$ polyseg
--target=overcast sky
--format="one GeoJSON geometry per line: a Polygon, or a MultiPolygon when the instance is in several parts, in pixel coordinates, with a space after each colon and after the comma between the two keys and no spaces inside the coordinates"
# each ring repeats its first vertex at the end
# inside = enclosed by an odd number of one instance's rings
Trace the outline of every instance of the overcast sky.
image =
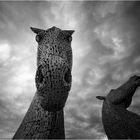
{"type": "MultiPolygon", "coordinates": [[[[131,75],[140,73],[140,2],[97,2],[93,1],[87,2],[80,1],[74,2],[69,2],[61,1],[59,2],[0,2],[0,138],[11,138],[14,134],[21,122],[27,110],[36,91],[34,79],[35,79],[37,50],[37,44],[35,40],[35,34],[30,30],[30,26],[45,29],[47,29],[53,26],[63,29],[74,29],[75,31],[73,35],[72,47],[73,51],[73,67],[72,76],[73,74],[72,86],[65,108],[65,124],[66,138],[79,138],[106,139],[102,126],[101,119],[101,111],[102,101],[98,101],[94,96],[101,95],[105,95],[109,92],[111,88],[116,88],[127,80],[131,75]]],[[[138,89],[135,95],[130,110],[140,114],[140,93],[138,89]]]]}

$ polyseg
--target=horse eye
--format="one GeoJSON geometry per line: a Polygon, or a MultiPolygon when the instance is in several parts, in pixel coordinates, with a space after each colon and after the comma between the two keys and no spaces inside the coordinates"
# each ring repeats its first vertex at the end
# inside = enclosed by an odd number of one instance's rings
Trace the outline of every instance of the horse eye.
{"type": "Polygon", "coordinates": [[[36,41],[39,42],[41,41],[42,37],[39,35],[36,36],[36,41]]]}

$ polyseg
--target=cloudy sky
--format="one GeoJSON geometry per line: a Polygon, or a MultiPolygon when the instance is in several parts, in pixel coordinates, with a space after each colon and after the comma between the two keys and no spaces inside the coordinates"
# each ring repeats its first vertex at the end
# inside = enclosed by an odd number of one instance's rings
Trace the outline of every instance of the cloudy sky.
{"type": "MultiPolygon", "coordinates": [[[[85,1],[70,2],[60,1],[58,2],[0,2],[0,138],[11,138],[14,134],[21,122],[30,104],[36,90],[34,81],[36,69],[36,64],[37,44],[35,41],[35,34],[30,30],[30,26],[45,29],[55,26],[62,29],[73,29],[76,31],[73,35],[72,47],[73,51],[73,69],[72,73],[73,75],[72,88],[67,101],[65,109],[65,124],[66,138],[71,138],[106,139],[101,122],[101,110],[102,102],[97,100],[94,96],[99,95],[106,95],[111,88],[116,88],[127,80],[131,75],[140,73],[140,2],[108,2],[104,1],[100,2],[92,1],[85,1]]],[[[130,110],[140,114],[140,92],[137,90],[130,110]]]]}

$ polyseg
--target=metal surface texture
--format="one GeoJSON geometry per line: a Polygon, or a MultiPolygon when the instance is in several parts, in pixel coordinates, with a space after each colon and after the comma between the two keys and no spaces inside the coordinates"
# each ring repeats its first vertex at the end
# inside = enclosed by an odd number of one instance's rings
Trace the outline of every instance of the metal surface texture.
{"type": "Polygon", "coordinates": [[[140,76],[132,76],[128,81],[116,89],[112,89],[106,97],[98,96],[97,97],[98,99],[103,100],[102,115],[102,120],[104,128],[106,134],[109,139],[140,139],[140,116],[126,109],[131,105],[132,99],[132,98],[136,90],[140,85],[140,76]]]}

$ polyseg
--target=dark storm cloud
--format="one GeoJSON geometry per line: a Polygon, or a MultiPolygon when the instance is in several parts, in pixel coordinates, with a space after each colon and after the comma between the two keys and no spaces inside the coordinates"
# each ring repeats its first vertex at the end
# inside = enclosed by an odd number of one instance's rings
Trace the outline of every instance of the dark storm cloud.
{"type": "MultiPolygon", "coordinates": [[[[139,37],[138,39],[139,33],[138,31],[139,27],[139,9],[139,5],[138,3],[130,2],[109,2],[95,3],[91,4],[91,2],[87,2],[84,6],[84,8],[88,6],[87,10],[90,11],[87,17],[89,18],[86,21],[90,22],[86,24],[87,28],[86,29],[88,33],[89,31],[89,35],[84,38],[89,39],[88,43],[90,43],[91,47],[89,53],[82,60],[82,62],[87,62],[91,61],[91,64],[95,65],[95,58],[98,65],[98,66],[102,67],[107,70],[110,69],[111,73],[109,74],[112,74],[115,69],[119,71],[117,68],[122,66],[124,71],[128,69],[129,66],[129,70],[134,72],[139,65],[135,63],[134,62],[134,61],[137,57],[139,54],[139,37]],[[113,9],[109,8],[109,6],[111,6],[115,8],[113,9]],[[132,65],[132,67],[130,67],[130,62],[132,65]],[[96,10],[91,10],[92,8],[96,10]],[[92,54],[95,52],[95,55],[92,54]]],[[[89,12],[84,12],[87,13],[89,12]]]]}
{"type": "Polygon", "coordinates": [[[131,48],[132,53],[131,57],[129,57],[127,62],[126,64],[130,66],[131,63],[131,67],[132,71],[133,71],[137,70],[139,73],[140,65],[139,61],[140,55],[140,42],[139,38],[140,34],[139,29],[140,31],[139,23],[140,25],[140,3],[138,2],[129,2],[129,5],[123,13],[122,16],[125,17],[125,21],[123,26],[125,30],[124,31],[128,33],[131,33],[131,39],[130,37],[132,44],[133,42],[132,50],[131,48]],[[126,27],[125,24],[127,23],[128,23],[126,27]]]}
{"type": "MultiPolygon", "coordinates": [[[[106,95],[111,88],[116,88],[124,82],[132,75],[139,72],[139,60],[140,62],[139,55],[139,35],[138,31],[139,27],[138,28],[139,22],[139,2],[129,2],[84,2],[80,7],[79,13],[79,17],[78,22],[82,28],[79,32],[80,38],[85,44],[80,46],[81,49],[88,50],[81,58],[79,64],[80,67],[78,72],[82,75],[78,87],[71,92],[75,97],[77,99],[72,99],[80,106],[71,105],[67,104],[70,106],[75,106],[76,112],[80,112],[78,108],[81,108],[81,112],[86,110],[86,113],[81,115],[80,118],[75,117],[74,119],[78,121],[79,120],[83,120],[78,124],[82,124],[84,120],[83,116],[85,115],[90,116],[91,120],[96,120],[96,116],[94,115],[92,116],[89,114],[94,110],[90,109],[89,110],[86,108],[95,108],[96,104],[98,104],[95,98],[96,95],[106,95]],[[84,108],[83,109],[82,104],[84,104],[84,108]],[[82,18],[79,18],[81,14],[82,18]]],[[[99,129],[102,133],[102,125],[97,121],[99,125],[99,129]]],[[[74,112],[70,111],[71,116],[76,116],[74,112]]],[[[97,130],[95,126],[89,125],[90,128],[94,128],[97,130]]],[[[133,102],[135,102],[138,106],[135,96],[133,102]]],[[[96,132],[92,136],[97,138],[96,132]]],[[[134,110],[138,109],[133,105],[134,110]]],[[[92,124],[92,122],[92,121],[89,122],[86,124],[92,124]]],[[[84,131],[89,131],[86,129],[84,129],[84,124],[83,127],[84,131]]],[[[91,138],[86,135],[84,138],[91,138]]],[[[138,92],[136,94],[140,99],[138,92]]],[[[84,122],[87,122],[86,117],[84,122]]],[[[72,136],[73,131],[70,131],[72,136]]],[[[99,115],[97,118],[100,119],[99,115]]],[[[76,84],[77,81],[73,83],[76,84]]]]}
{"type": "MultiPolygon", "coordinates": [[[[139,47],[139,24],[140,20],[139,7],[140,6],[139,2],[121,2],[101,1],[103,2],[90,1],[86,2],[82,1],[70,2],[61,1],[59,2],[0,2],[0,64],[1,68],[0,79],[0,87],[1,91],[0,95],[0,137],[5,138],[10,138],[15,132],[26,112],[34,94],[35,88],[34,78],[36,66],[36,48],[37,44],[35,42],[34,35],[29,28],[31,26],[46,29],[52,26],[56,26],[63,29],[74,29],[75,31],[72,43],[74,61],[73,62],[73,80],[72,87],[65,109],[65,116],[66,138],[82,138],[86,139],[90,138],[101,139],[106,139],[101,121],[101,108],[102,102],[96,100],[95,96],[100,95],[106,95],[111,88],[116,88],[128,79],[131,74],[139,73],[139,64],[140,60],[139,53],[140,52],[139,47]]],[[[139,113],[139,92],[138,90],[134,98],[131,110],[139,113]]]]}

